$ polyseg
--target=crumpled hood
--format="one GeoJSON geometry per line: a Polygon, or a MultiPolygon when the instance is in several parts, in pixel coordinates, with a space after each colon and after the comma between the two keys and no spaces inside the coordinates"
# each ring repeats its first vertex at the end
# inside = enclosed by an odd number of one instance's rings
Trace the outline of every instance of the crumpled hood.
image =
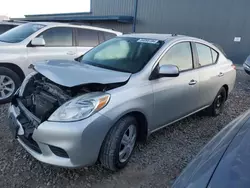
{"type": "Polygon", "coordinates": [[[50,80],[60,85],[68,87],[72,87],[85,84],[94,83],[106,84],[115,83],[120,83],[125,82],[130,78],[131,74],[132,73],[127,73],[109,70],[89,65],[75,61],[63,60],[52,60],[48,61],[41,62],[34,64],[34,65],[33,69],[41,74],[50,80]]]}

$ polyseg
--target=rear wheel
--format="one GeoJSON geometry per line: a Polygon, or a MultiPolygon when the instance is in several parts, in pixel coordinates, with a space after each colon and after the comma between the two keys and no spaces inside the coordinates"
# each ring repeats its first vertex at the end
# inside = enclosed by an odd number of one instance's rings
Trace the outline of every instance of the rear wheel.
{"type": "Polygon", "coordinates": [[[101,163],[105,168],[115,171],[124,168],[128,162],[134,149],[137,137],[137,122],[135,118],[131,116],[128,116],[121,119],[116,123],[114,127],[112,127],[105,139],[101,149],[99,159],[101,163]]]}
{"type": "Polygon", "coordinates": [[[13,71],[9,69],[4,67],[0,67],[0,104],[4,104],[5,103],[10,102],[11,99],[17,89],[20,85],[21,84],[21,80],[17,74],[13,71]]]}
{"type": "Polygon", "coordinates": [[[225,102],[226,101],[227,93],[225,88],[223,86],[219,91],[215,98],[213,104],[206,110],[208,110],[208,114],[212,116],[217,116],[223,111],[225,102]]]}

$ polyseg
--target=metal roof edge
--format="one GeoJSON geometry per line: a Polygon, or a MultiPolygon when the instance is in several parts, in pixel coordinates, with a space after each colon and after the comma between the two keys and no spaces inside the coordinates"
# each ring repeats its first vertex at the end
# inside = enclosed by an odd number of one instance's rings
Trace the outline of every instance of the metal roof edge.
{"type": "Polygon", "coordinates": [[[43,16],[45,15],[35,16],[33,17],[29,16],[25,18],[10,18],[14,20],[29,21],[73,21],[71,22],[78,21],[115,21],[125,23],[132,23],[134,19],[133,16],[116,15],[106,16],[81,16],[81,14],[77,15],[73,15],[75,16],[68,15],[64,16],[43,16]]]}

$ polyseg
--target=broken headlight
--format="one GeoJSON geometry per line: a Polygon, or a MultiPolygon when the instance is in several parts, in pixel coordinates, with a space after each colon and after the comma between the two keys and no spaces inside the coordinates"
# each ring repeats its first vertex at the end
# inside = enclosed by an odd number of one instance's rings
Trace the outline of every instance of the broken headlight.
{"type": "Polygon", "coordinates": [[[60,107],[50,116],[49,121],[76,121],[84,119],[92,115],[103,108],[104,107],[108,104],[110,97],[109,93],[96,96],[92,97],[85,97],[89,95],[84,95],[73,99],[67,102],[60,107]]]}
{"type": "Polygon", "coordinates": [[[32,72],[26,76],[21,85],[20,88],[19,92],[19,96],[22,96],[26,86],[30,79],[38,73],[34,71],[35,72],[32,72]]]}

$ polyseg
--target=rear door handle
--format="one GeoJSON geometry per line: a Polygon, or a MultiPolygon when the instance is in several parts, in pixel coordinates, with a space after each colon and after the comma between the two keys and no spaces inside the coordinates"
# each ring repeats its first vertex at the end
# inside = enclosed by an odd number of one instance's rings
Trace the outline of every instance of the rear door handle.
{"type": "Polygon", "coordinates": [[[224,76],[224,73],[220,72],[218,75],[218,77],[220,77],[224,76]]]}
{"type": "Polygon", "coordinates": [[[198,82],[195,80],[191,80],[189,83],[189,85],[194,85],[198,82]]]}
{"type": "Polygon", "coordinates": [[[76,53],[72,51],[69,51],[68,53],[67,51],[67,55],[75,55],[76,53]]]}

